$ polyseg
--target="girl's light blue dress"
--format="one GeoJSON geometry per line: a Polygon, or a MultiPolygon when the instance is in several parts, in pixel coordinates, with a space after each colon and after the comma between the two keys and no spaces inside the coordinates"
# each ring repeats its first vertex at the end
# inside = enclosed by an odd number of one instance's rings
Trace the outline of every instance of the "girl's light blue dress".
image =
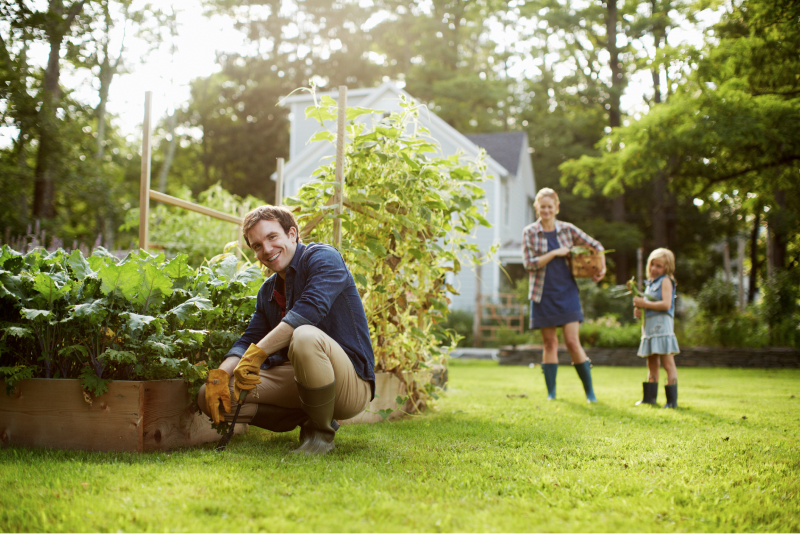
{"type": "MultiPolygon", "coordinates": [[[[672,304],[668,311],[645,310],[645,322],[637,355],[641,357],[645,357],[656,354],[676,354],[680,352],[677,339],[674,333],[674,320],[676,289],[676,285],[673,280],[673,287],[672,304]]],[[[644,295],[653,297],[658,301],[662,300],[662,282],[667,275],[663,275],[656,279],[646,282],[647,286],[644,295]]]]}

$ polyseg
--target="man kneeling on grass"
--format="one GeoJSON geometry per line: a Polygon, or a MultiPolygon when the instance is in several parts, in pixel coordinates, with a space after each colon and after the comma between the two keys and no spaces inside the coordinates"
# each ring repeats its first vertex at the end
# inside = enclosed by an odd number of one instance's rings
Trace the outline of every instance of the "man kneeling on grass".
{"type": "Polygon", "coordinates": [[[265,281],[258,293],[256,309],[245,332],[229,351],[219,369],[210,371],[207,383],[200,390],[197,398],[200,409],[217,423],[232,420],[231,395],[238,400],[242,390],[249,391],[237,421],[277,432],[288,432],[300,425],[302,445],[293,453],[324,454],[333,449],[337,420],[351,418],[363,411],[375,394],[374,358],[365,311],[351,274],[339,252],[329,245],[316,243],[306,245],[299,242],[299,229],[291,211],[281,207],[261,206],[246,214],[242,229],[245,240],[260,262],[276,273],[265,281]],[[220,402],[226,414],[220,417],[220,402]]]}

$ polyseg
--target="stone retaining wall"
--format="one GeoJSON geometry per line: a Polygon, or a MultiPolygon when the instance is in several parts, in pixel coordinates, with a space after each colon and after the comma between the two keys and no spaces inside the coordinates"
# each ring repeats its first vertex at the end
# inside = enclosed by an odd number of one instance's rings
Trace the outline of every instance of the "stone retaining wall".
{"type": "MultiPolygon", "coordinates": [[[[675,357],[678,367],[728,367],[751,368],[800,368],[800,350],[788,348],[773,348],[753,349],[714,347],[692,347],[681,349],[681,353],[675,357]]],[[[646,367],[646,359],[637,357],[635,348],[586,348],[586,353],[594,365],[646,367]]],[[[498,353],[500,365],[528,365],[532,363],[541,364],[542,348],[533,346],[514,349],[507,347],[501,348],[498,353]]],[[[564,364],[570,363],[570,356],[566,348],[560,347],[558,351],[559,363],[564,364]]]]}

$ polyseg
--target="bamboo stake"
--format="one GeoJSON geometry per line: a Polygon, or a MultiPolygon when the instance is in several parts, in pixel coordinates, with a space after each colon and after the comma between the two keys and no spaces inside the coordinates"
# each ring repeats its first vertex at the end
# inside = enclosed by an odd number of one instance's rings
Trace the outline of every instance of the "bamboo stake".
{"type": "Polygon", "coordinates": [[[276,182],[275,199],[275,206],[281,206],[283,197],[283,184],[284,162],[284,158],[277,158],[276,182]]]}
{"type": "Polygon", "coordinates": [[[345,139],[346,135],[345,130],[347,91],[347,86],[339,86],[338,115],[335,176],[334,195],[334,203],[336,206],[334,209],[333,243],[336,248],[339,248],[341,244],[341,220],[339,216],[342,212],[342,203],[344,178],[343,173],[344,167],[345,139]]]}
{"type": "Polygon", "coordinates": [[[148,227],[149,215],[149,196],[151,176],[151,125],[152,95],[152,91],[146,91],[145,96],[145,111],[143,125],[143,131],[140,184],[140,212],[139,235],[139,248],[146,251],[147,250],[149,235],[148,227]]]}
{"type": "Polygon", "coordinates": [[[181,199],[152,190],[149,190],[149,198],[160,202],[200,213],[207,216],[235,224],[242,225],[243,218],[189,202],[181,199]]]}

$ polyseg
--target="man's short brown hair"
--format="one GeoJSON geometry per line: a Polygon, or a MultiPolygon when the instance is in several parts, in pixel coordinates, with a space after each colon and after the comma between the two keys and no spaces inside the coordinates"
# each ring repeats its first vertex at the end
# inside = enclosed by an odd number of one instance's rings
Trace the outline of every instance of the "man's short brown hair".
{"type": "Polygon", "coordinates": [[[297,242],[300,243],[300,231],[292,212],[287,208],[280,206],[263,205],[252,210],[245,215],[242,226],[242,234],[249,248],[251,246],[248,237],[248,233],[258,222],[263,220],[270,221],[277,221],[288,236],[291,228],[295,228],[297,235],[297,242]]]}

